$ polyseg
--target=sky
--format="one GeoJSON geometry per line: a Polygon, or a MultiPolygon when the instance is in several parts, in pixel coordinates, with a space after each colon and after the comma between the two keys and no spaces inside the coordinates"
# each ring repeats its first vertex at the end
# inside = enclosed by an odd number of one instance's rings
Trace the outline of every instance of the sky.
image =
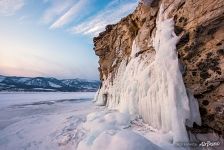
{"type": "Polygon", "coordinates": [[[122,18],[133,12],[137,5],[137,0],[0,0],[0,75],[20,76],[35,77],[39,76],[50,77],[55,77],[61,79],[83,78],[86,79],[99,79],[98,74],[98,59],[93,50],[92,38],[104,30],[107,24],[113,24],[117,22],[122,18]]]}

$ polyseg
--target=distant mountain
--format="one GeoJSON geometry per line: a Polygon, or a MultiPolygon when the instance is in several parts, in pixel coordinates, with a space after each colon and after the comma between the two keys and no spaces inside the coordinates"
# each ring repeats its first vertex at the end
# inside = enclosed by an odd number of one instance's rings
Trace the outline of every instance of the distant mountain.
{"type": "Polygon", "coordinates": [[[0,91],[58,91],[69,92],[88,91],[96,91],[98,88],[100,84],[100,81],[94,80],[88,80],[76,78],[77,79],[67,79],[59,80],[55,78],[37,77],[32,78],[30,77],[24,77],[8,76],[4,76],[0,75],[0,91]]]}

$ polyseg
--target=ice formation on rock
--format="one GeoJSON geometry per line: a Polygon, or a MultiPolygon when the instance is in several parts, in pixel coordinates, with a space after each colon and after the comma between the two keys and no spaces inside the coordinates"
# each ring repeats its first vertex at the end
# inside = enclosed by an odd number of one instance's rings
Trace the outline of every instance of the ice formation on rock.
{"type": "Polygon", "coordinates": [[[130,58],[126,58],[121,62],[116,74],[113,78],[113,82],[111,82],[111,75],[107,78],[104,77],[104,80],[101,88],[96,95],[96,103],[99,105],[105,105],[112,109],[118,109],[121,113],[128,114],[132,117],[141,116],[146,123],[163,133],[171,132],[173,136],[173,143],[180,141],[188,141],[188,138],[185,125],[191,125],[195,122],[200,125],[200,117],[197,103],[191,94],[188,97],[183,81],[181,72],[180,72],[178,59],[176,51],[176,45],[179,39],[174,32],[174,23],[173,19],[167,19],[167,15],[164,11],[163,6],[161,5],[156,24],[156,32],[152,42],[156,53],[150,52],[140,56],[134,55],[141,50],[139,48],[135,40],[133,43],[131,56],[130,58]]]}

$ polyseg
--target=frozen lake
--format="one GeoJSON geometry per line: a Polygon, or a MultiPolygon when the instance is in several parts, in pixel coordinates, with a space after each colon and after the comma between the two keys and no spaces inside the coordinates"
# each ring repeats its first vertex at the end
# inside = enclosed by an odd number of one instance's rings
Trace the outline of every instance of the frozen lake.
{"type": "Polygon", "coordinates": [[[85,115],[93,111],[94,107],[91,101],[96,93],[92,92],[26,92],[0,92],[0,149],[9,150],[15,149],[20,150],[28,149],[32,150],[43,149],[74,149],[78,141],[74,139],[82,136],[75,132],[79,124],[85,120],[85,115]]]}
{"type": "Polygon", "coordinates": [[[170,134],[159,134],[150,127],[141,121],[135,120],[131,122],[128,115],[114,110],[105,110],[104,107],[95,106],[92,102],[95,93],[73,93],[53,92],[29,93],[25,92],[17,93],[12,93],[2,92],[0,95],[0,150],[76,150],[93,149],[100,150],[109,149],[130,150],[137,149],[141,146],[140,150],[159,149],[156,145],[158,145],[166,149],[170,149],[174,150],[179,148],[174,147],[167,139],[171,138],[170,134]]]}
{"type": "Polygon", "coordinates": [[[29,104],[37,102],[55,102],[58,100],[67,100],[72,99],[70,100],[81,99],[93,99],[95,92],[0,92],[0,108],[12,105],[27,104],[29,104]]]}

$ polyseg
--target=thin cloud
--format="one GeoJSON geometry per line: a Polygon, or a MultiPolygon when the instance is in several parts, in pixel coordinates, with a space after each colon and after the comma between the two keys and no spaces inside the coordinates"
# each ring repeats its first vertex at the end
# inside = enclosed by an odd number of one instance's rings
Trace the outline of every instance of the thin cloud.
{"type": "Polygon", "coordinates": [[[58,19],[50,26],[50,29],[53,29],[62,27],[67,24],[69,23],[83,12],[81,12],[87,4],[87,0],[80,0],[76,3],[69,9],[58,19]]]}
{"type": "Polygon", "coordinates": [[[72,0],[62,0],[64,1],[58,0],[44,0],[43,2],[50,5],[49,7],[44,13],[42,17],[42,19],[43,23],[47,24],[50,23],[59,17],[63,14],[73,5],[74,1],[72,0]]]}
{"type": "Polygon", "coordinates": [[[29,22],[29,20],[30,16],[28,15],[22,15],[24,16],[20,16],[18,19],[18,23],[20,24],[24,24],[29,22]]]}
{"type": "Polygon", "coordinates": [[[137,1],[127,2],[128,1],[121,3],[120,1],[116,0],[108,4],[105,9],[99,12],[98,15],[95,16],[90,19],[90,20],[83,22],[82,23],[71,28],[69,31],[74,34],[79,34],[95,36],[99,34],[98,33],[104,30],[106,25],[111,24],[113,24],[117,22],[123,17],[130,13],[135,9],[137,5],[137,1]]]}
{"type": "Polygon", "coordinates": [[[25,4],[25,0],[0,0],[0,15],[6,16],[10,16],[13,15],[22,8],[25,4]]]}

